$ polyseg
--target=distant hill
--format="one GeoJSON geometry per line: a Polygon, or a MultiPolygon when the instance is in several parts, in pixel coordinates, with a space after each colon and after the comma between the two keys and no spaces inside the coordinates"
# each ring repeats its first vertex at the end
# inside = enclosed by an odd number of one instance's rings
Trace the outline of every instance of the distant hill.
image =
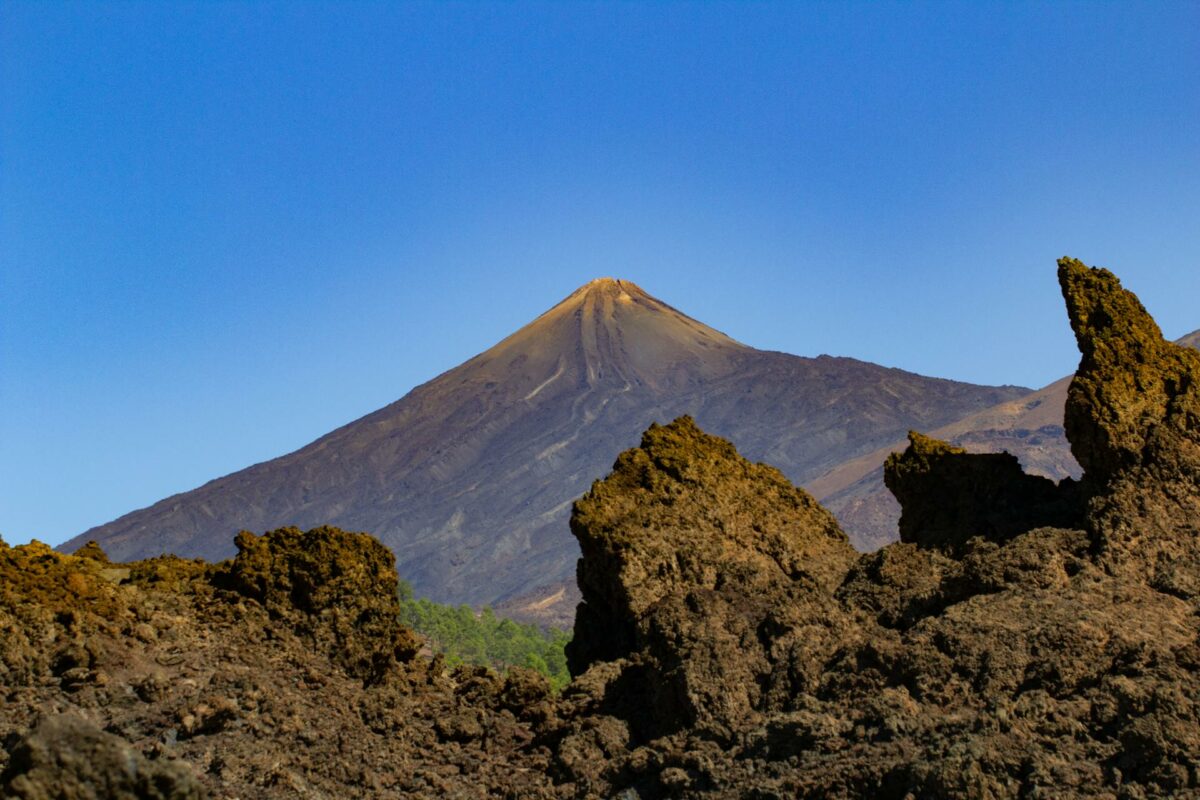
{"type": "MultiPolygon", "coordinates": [[[[1068,476],[1078,478],[1082,471],[1072,454],[1063,429],[1063,416],[1068,387],[1072,376],[1067,376],[1031,394],[1007,401],[925,433],[975,452],[1010,452],[1018,457],[1026,471],[1058,480],[1068,476]]],[[[882,465],[888,454],[905,449],[906,439],[898,438],[895,442],[871,453],[848,461],[807,484],[807,488],[827,506],[847,529],[856,531],[856,543],[860,548],[873,549],[895,540],[899,506],[883,483],[882,465]]],[[[1199,330],[1176,340],[1180,344],[1200,349],[1199,330]]]]}
{"type": "MultiPolygon", "coordinates": [[[[605,278],[591,282],[494,347],[416,389],[398,401],[341,428],[288,455],[239,471],[92,529],[63,546],[67,551],[95,538],[114,559],[137,559],[166,552],[217,559],[231,555],[236,530],[263,531],[290,524],[306,528],[326,523],[375,534],[396,553],[399,570],[419,595],[441,602],[498,603],[523,597],[534,607],[573,581],[578,549],[566,526],[570,504],[609,469],[617,453],[636,444],[647,425],[690,414],[708,431],[730,438],[749,457],[779,466],[795,483],[808,483],[840,465],[889,445],[911,428],[932,430],[1030,391],[1019,387],[989,387],[925,377],[848,358],[802,357],[750,348],[659,301],[632,283],[605,278]]],[[[875,542],[873,528],[859,533],[850,519],[849,532],[863,546],[875,542]]]]}

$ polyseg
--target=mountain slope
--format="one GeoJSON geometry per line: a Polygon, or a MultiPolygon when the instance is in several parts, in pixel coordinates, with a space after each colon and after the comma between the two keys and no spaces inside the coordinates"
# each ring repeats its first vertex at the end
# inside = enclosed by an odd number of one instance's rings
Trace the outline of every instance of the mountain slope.
{"type": "MultiPolygon", "coordinates": [[[[1079,478],[1083,472],[1071,452],[1063,426],[1063,413],[1072,376],[1067,376],[1026,396],[1007,401],[931,431],[929,435],[975,452],[1009,452],[1018,457],[1026,472],[1058,480],[1067,477],[1079,478]]],[[[888,446],[840,465],[805,485],[808,490],[835,513],[843,525],[856,531],[858,544],[871,550],[896,540],[900,506],[883,484],[883,464],[888,455],[905,449],[907,440],[899,439],[888,446]]],[[[1199,330],[1175,340],[1179,344],[1200,349],[1199,330]]]]}
{"type": "Polygon", "coordinates": [[[807,358],[752,349],[662,303],[627,281],[600,279],[587,284],[496,346],[416,389],[398,401],[337,430],[289,455],[245,469],[88,531],[63,547],[69,550],[92,538],[122,561],[167,552],[216,559],[232,555],[235,531],[329,524],[373,533],[395,551],[400,571],[420,594],[442,602],[493,602],[572,579],[578,551],[565,525],[570,505],[650,423],[690,414],[706,429],[734,440],[749,457],[778,465],[793,481],[806,482],[844,462],[889,444],[911,427],[932,429],[1029,391],[1018,387],[984,387],[924,377],[847,358],[807,358]]]}

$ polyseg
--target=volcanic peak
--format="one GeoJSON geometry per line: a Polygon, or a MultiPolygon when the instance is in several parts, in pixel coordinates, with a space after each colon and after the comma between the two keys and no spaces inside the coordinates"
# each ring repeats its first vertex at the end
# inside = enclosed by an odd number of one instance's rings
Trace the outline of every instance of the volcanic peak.
{"type": "Polygon", "coordinates": [[[591,280],[580,286],[564,299],[563,303],[571,301],[573,298],[580,299],[591,296],[602,296],[619,297],[624,296],[630,299],[636,296],[645,297],[651,297],[641,287],[631,281],[607,277],[600,277],[591,280]]]}
{"type": "Polygon", "coordinates": [[[528,367],[537,363],[536,373],[547,372],[537,380],[544,381],[566,364],[587,377],[585,384],[593,387],[598,374],[609,374],[618,385],[657,384],[673,365],[690,364],[697,369],[728,370],[723,358],[733,357],[749,348],[650,295],[632,281],[603,277],[584,284],[540,316],[480,356],[483,361],[508,365],[517,357],[528,367]]]}
{"type": "Polygon", "coordinates": [[[932,429],[1026,392],[1013,387],[980,387],[933,380],[848,359],[812,359],[755,350],[684,314],[626,280],[603,278],[587,283],[510,336],[396,401],[292,453],[234,474],[92,530],[64,546],[71,550],[93,538],[118,560],[167,552],[218,559],[232,555],[231,538],[238,529],[264,531],[291,525],[308,529],[327,523],[372,532],[391,548],[418,592],[439,601],[489,603],[516,596],[569,580],[579,550],[566,531],[570,505],[651,422],[691,414],[708,430],[736,439],[754,459],[781,464],[791,479],[804,480],[902,435],[910,428],[932,429]]]}
{"type": "Polygon", "coordinates": [[[642,291],[637,285],[630,281],[608,277],[598,277],[581,286],[579,290],[612,288],[613,287],[619,288],[626,287],[638,291],[642,291]]]}

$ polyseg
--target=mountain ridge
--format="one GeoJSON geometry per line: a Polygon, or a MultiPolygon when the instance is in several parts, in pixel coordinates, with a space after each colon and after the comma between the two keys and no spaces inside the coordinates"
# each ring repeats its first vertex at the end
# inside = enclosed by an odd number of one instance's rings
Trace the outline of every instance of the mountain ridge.
{"type": "Polygon", "coordinates": [[[625,280],[599,279],[583,285],[502,341],[379,409],[338,428],[295,451],[227,475],[91,529],[62,546],[66,551],[93,538],[122,561],[167,552],[216,560],[231,555],[231,536],[239,529],[260,531],[290,525],[306,528],[327,524],[374,533],[395,552],[402,573],[420,594],[442,602],[492,603],[571,578],[576,550],[565,525],[570,504],[651,423],[690,414],[709,431],[736,439],[752,458],[778,464],[791,479],[803,483],[846,460],[885,445],[911,427],[936,427],[1030,390],[1019,387],[985,387],[923,376],[839,356],[805,357],[754,349],[692,318],[625,280]]]}

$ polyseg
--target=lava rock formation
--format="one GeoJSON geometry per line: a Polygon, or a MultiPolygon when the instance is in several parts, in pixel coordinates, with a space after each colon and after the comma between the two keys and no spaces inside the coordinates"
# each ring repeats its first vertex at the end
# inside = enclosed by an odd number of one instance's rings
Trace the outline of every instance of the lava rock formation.
{"type": "Polygon", "coordinates": [[[908,451],[888,461],[886,480],[902,505],[901,542],[857,559],[845,552],[835,527],[802,491],[781,492],[770,470],[746,463],[685,419],[647,433],[640,449],[621,455],[612,474],[579,502],[571,524],[584,552],[573,670],[584,670],[566,694],[556,764],[561,774],[602,795],[631,787],[642,797],[746,794],[766,797],[1127,797],[1196,795],[1200,781],[1196,580],[1198,419],[1195,352],[1164,341],[1149,315],[1109,272],[1063,259],[1059,278],[1083,359],[1068,398],[1067,429],[1080,463],[1089,469],[1080,485],[1025,475],[1008,454],[974,455],[913,433],[908,451]],[[805,510],[780,520],[778,508],[805,510]]]}

